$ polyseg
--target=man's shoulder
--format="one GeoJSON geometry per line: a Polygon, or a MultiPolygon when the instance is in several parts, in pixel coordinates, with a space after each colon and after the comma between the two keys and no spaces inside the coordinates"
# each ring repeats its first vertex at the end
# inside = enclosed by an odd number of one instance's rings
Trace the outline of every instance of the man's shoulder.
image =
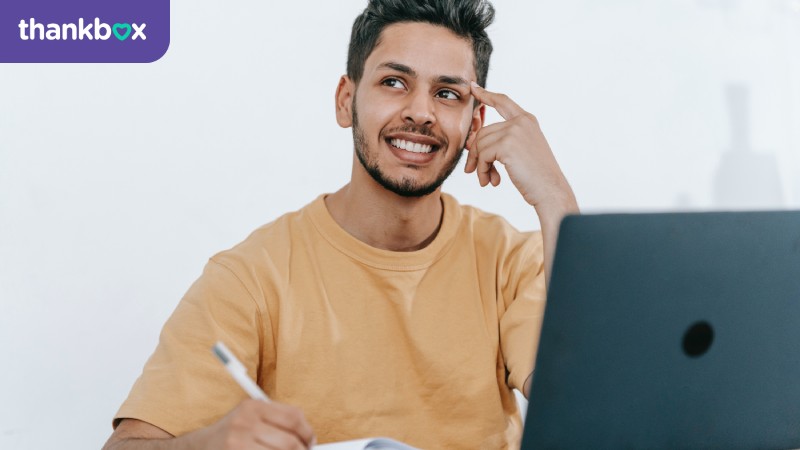
{"type": "Polygon", "coordinates": [[[255,264],[275,264],[289,257],[292,246],[301,240],[310,238],[313,226],[309,217],[309,210],[322,198],[321,196],[310,203],[297,210],[286,213],[252,231],[245,239],[231,248],[217,253],[211,259],[219,263],[237,265],[251,266],[255,264]]]}
{"type": "Polygon", "coordinates": [[[468,205],[459,205],[461,212],[461,236],[471,241],[470,243],[475,250],[475,256],[481,264],[497,264],[509,269],[516,267],[537,267],[543,265],[544,257],[543,237],[540,230],[533,229],[537,223],[531,223],[531,230],[520,231],[505,218],[499,214],[488,212],[477,207],[468,205]]]}
{"type": "Polygon", "coordinates": [[[461,212],[461,226],[466,227],[470,230],[475,239],[494,241],[494,242],[505,241],[521,242],[531,240],[541,240],[541,231],[533,229],[534,223],[531,224],[531,230],[520,231],[505,218],[498,214],[486,211],[478,207],[467,204],[458,203],[452,196],[448,196],[451,200],[452,204],[457,205],[461,212]]]}

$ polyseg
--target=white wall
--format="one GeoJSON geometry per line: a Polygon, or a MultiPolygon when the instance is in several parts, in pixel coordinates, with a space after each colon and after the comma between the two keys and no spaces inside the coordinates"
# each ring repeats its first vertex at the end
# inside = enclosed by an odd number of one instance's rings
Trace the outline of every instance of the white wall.
{"type": "MultiPolygon", "coordinates": [[[[110,420],[155,345],[160,327],[211,254],[237,243],[256,227],[344,184],[349,176],[352,144],[349,130],[339,129],[333,118],[333,92],[344,67],[350,25],[366,1],[232,2],[173,0],[171,46],[165,58],[151,65],[0,65],[0,355],[0,449],[99,448],[110,432],[110,420]]],[[[800,208],[800,0],[677,0],[653,2],[634,0],[547,0],[532,2],[496,0],[497,21],[489,31],[496,47],[488,87],[506,93],[537,115],[586,212],[754,207],[800,208]],[[731,142],[730,111],[726,94],[732,84],[750,100],[735,108],[749,128],[749,143],[731,142]]],[[[461,200],[504,215],[522,230],[538,227],[534,214],[508,182],[495,189],[479,189],[476,180],[457,171],[444,187],[461,200]]]]}

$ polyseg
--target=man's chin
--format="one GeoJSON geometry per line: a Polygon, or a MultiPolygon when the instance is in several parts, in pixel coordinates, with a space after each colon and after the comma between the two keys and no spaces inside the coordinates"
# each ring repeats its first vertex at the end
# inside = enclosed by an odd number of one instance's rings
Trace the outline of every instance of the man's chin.
{"type": "Polygon", "coordinates": [[[434,165],[419,167],[411,167],[388,163],[382,169],[380,164],[370,160],[367,155],[362,153],[357,145],[355,152],[362,166],[373,179],[385,189],[399,196],[406,198],[422,198],[435,192],[450,175],[460,159],[460,155],[452,161],[447,167],[441,168],[434,165]]]}
{"type": "Polygon", "coordinates": [[[388,180],[384,179],[376,181],[387,190],[405,198],[422,198],[436,192],[442,183],[437,181],[426,183],[420,183],[416,180],[406,179],[399,180],[388,180]]]}

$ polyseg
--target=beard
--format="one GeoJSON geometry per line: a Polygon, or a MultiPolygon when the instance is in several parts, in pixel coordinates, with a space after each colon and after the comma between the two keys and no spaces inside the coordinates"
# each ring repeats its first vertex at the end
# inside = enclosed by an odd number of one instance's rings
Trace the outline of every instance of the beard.
{"type": "MultiPolygon", "coordinates": [[[[404,177],[398,180],[391,178],[381,170],[376,155],[366,152],[367,144],[364,132],[359,124],[355,98],[353,98],[353,112],[352,116],[354,149],[359,161],[370,176],[380,185],[387,190],[403,197],[421,197],[429,195],[438,189],[453,171],[461,159],[464,151],[458,151],[438,174],[434,181],[426,184],[418,182],[410,177],[404,177]]],[[[438,151],[448,147],[447,140],[434,135],[429,127],[423,126],[409,125],[391,131],[410,132],[437,138],[442,143],[438,151]]],[[[467,136],[460,149],[464,148],[469,135],[469,130],[467,136]]]]}

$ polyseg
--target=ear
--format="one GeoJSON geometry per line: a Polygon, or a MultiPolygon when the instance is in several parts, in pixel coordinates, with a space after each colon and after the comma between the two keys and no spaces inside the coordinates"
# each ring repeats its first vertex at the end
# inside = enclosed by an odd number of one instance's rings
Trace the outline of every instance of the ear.
{"type": "Polygon", "coordinates": [[[340,80],[337,87],[335,96],[336,116],[337,123],[343,128],[348,128],[352,126],[352,104],[355,92],[355,84],[347,75],[343,75],[340,80]]]}
{"type": "Polygon", "coordinates": [[[476,139],[478,131],[482,128],[485,118],[485,105],[480,103],[480,106],[473,109],[473,112],[470,125],[469,136],[466,142],[466,149],[472,149],[476,139]]]}

